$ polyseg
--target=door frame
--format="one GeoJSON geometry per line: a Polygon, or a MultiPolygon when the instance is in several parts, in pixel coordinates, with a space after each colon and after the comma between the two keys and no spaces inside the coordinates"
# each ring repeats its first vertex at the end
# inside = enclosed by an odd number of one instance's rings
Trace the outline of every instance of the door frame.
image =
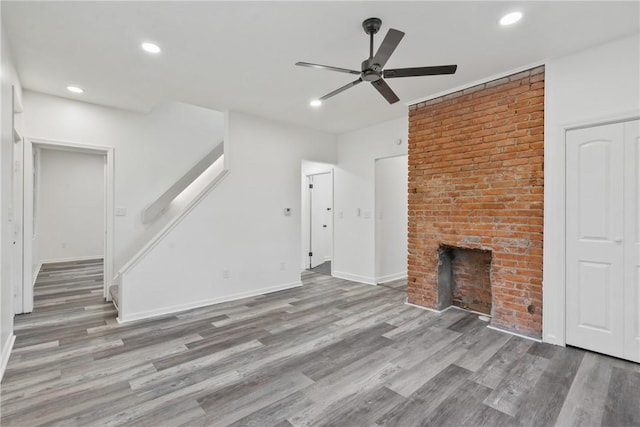
{"type": "Polygon", "coordinates": [[[23,227],[23,271],[23,305],[25,313],[33,311],[33,288],[35,281],[32,271],[32,245],[35,232],[33,228],[33,209],[34,185],[33,174],[34,170],[33,157],[34,147],[47,149],[78,152],[101,155],[105,156],[104,191],[105,200],[104,207],[104,230],[105,234],[104,243],[104,274],[103,295],[106,300],[110,301],[110,296],[108,291],[113,279],[114,237],[114,182],[115,178],[114,159],[115,152],[114,147],[82,144],[70,142],[50,140],[39,138],[24,137],[23,174],[24,196],[23,227]]]}
{"type": "Polygon", "coordinates": [[[544,157],[545,161],[544,182],[543,250],[543,331],[542,338],[544,342],[566,347],[566,187],[566,144],[567,132],[573,130],[635,120],[640,119],[640,113],[636,110],[616,115],[607,116],[576,122],[562,124],[545,132],[544,157]],[[559,143],[552,144],[551,139],[559,143]]]}
{"type": "MultiPolygon", "coordinates": [[[[333,275],[334,268],[335,238],[334,232],[335,226],[335,211],[334,207],[335,197],[335,189],[334,168],[327,169],[329,170],[305,174],[306,184],[306,190],[309,195],[308,204],[309,215],[307,225],[308,229],[302,231],[309,237],[307,248],[303,249],[306,253],[311,252],[312,242],[312,218],[313,214],[312,207],[312,198],[309,186],[311,176],[313,176],[329,174],[331,179],[331,216],[332,220],[331,231],[331,255],[332,259],[331,266],[331,274],[333,275]]],[[[306,265],[311,265],[311,261],[309,256],[307,256],[308,261],[305,265],[305,269],[307,269],[306,265]]]]}

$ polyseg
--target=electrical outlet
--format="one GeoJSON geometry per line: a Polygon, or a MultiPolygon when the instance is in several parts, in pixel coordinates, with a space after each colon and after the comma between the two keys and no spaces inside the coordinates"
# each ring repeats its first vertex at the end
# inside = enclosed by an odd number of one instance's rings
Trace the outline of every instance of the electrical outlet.
{"type": "Polygon", "coordinates": [[[231,277],[230,270],[223,270],[223,278],[225,279],[229,279],[231,277]]]}
{"type": "Polygon", "coordinates": [[[285,271],[286,269],[286,264],[285,262],[281,262],[280,265],[280,269],[281,271],[285,271]]]}

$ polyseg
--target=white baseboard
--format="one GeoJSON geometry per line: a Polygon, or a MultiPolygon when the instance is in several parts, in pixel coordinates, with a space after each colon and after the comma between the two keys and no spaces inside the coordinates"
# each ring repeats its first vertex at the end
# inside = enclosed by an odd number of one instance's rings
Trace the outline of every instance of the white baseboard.
{"type": "Polygon", "coordinates": [[[125,323],[184,311],[192,309],[221,303],[261,295],[302,286],[302,281],[288,283],[241,293],[233,294],[216,298],[191,302],[139,313],[135,313],[125,316],[120,312],[117,319],[118,323],[125,323]]]}
{"type": "Polygon", "coordinates": [[[65,262],[82,261],[104,259],[104,255],[95,255],[93,256],[73,257],[42,260],[39,264],[58,263],[65,262]]]}
{"type": "Polygon", "coordinates": [[[407,271],[404,271],[396,273],[377,277],[376,280],[377,283],[384,283],[407,278],[407,271]]]}
{"type": "Polygon", "coordinates": [[[373,285],[378,285],[374,277],[369,277],[346,273],[333,270],[332,276],[341,279],[373,285]]]}
{"type": "Polygon", "coordinates": [[[16,336],[12,333],[7,339],[2,348],[2,352],[0,362],[0,382],[1,382],[8,363],[13,346],[15,342],[16,336]]]}

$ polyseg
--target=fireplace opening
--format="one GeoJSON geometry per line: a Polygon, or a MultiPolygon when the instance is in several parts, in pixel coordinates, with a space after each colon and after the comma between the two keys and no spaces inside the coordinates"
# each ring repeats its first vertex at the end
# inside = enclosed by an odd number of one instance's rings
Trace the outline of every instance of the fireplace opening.
{"type": "Polygon", "coordinates": [[[491,315],[492,307],[491,278],[491,266],[492,252],[488,250],[473,249],[442,245],[438,248],[438,275],[437,279],[438,299],[438,308],[441,310],[452,305],[465,309],[491,315]]]}

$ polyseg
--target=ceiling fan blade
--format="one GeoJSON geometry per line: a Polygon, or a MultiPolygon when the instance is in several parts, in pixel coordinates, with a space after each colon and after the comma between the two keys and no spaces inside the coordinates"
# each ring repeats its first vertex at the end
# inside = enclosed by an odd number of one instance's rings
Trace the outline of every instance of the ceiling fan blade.
{"type": "Polygon", "coordinates": [[[323,101],[336,95],[364,81],[360,78],[356,80],[333,91],[327,94],[320,98],[318,100],[323,101]]]}
{"type": "Polygon", "coordinates": [[[410,68],[392,69],[384,70],[383,73],[384,78],[412,77],[417,76],[442,75],[445,74],[454,74],[457,69],[457,65],[445,65],[443,66],[438,66],[422,67],[410,68]]]}
{"type": "Polygon", "coordinates": [[[383,41],[378,50],[373,58],[373,63],[379,65],[382,69],[384,66],[400,42],[403,37],[404,37],[405,33],[398,30],[393,29],[389,29],[383,41]]]}
{"type": "Polygon", "coordinates": [[[303,62],[298,62],[294,65],[313,68],[319,69],[323,69],[351,74],[359,75],[362,73],[359,71],[352,70],[336,67],[323,65],[311,63],[303,62]]]}
{"type": "Polygon", "coordinates": [[[386,83],[383,79],[379,79],[371,82],[372,84],[383,97],[391,104],[395,103],[400,100],[393,91],[386,83]]]}

